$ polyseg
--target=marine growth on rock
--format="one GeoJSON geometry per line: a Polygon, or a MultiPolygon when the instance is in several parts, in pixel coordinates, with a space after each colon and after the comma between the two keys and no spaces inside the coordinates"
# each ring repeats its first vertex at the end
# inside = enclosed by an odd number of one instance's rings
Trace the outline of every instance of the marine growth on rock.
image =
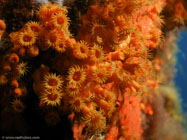
{"type": "Polygon", "coordinates": [[[0,8],[0,68],[1,112],[1,129],[4,135],[36,135],[39,133],[30,132],[33,126],[28,123],[34,115],[34,119],[42,120],[42,124],[38,124],[38,128],[46,127],[51,129],[51,132],[58,129],[60,138],[64,139],[89,140],[103,139],[110,140],[177,140],[185,140],[186,136],[182,124],[184,120],[180,110],[180,103],[177,91],[173,83],[173,71],[175,64],[175,59],[176,48],[175,44],[177,30],[181,27],[186,25],[187,17],[186,2],[182,0],[117,0],[69,1],[37,1],[27,0],[30,6],[26,6],[27,3],[18,3],[15,10],[10,10],[15,17],[20,15],[21,10],[27,11],[32,16],[22,13],[23,18],[15,21],[8,16],[10,13],[5,10],[8,5],[13,5],[10,0],[6,1],[2,0],[0,8]],[[169,128],[163,121],[161,115],[164,115],[164,120],[169,120],[169,128]],[[19,27],[14,25],[19,23],[23,26],[19,27]],[[167,126],[162,129],[162,123],[167,126]],[[8,115],[10,122],[5,119],[8,115]],[[172,135],[173,131],[179,132],[172,135]],[[27,129],[22,129],[25,125],[27,129]]]}

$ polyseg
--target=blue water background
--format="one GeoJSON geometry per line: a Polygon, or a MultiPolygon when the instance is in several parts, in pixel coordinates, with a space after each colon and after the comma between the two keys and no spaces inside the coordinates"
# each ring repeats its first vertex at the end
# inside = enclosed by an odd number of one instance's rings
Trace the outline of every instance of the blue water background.
{"type": "Polygon", "coordinates": [[[177,42],[179,48],[179,52],[177,54],[177,63],[176,67],[177,71],[175,76],[175,80],[174,78],[177,87],[179,91],[182,103],[182,108],[183,112],[187,113],[187,31],[180,31],[179,36],[179,38],[177,42]]]}

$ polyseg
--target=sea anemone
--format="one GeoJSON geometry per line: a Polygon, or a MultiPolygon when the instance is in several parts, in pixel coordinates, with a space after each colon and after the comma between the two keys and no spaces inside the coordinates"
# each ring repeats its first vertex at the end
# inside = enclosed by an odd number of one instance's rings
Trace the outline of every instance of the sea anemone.
{"type": "Polygon", "coordinates": [[[42,27],[41,26],[38,22],[35,22],[31,21],[29,22],[25,25],[27,28],[28,29],[35,33],[37,36],[40,32],[42,27]]]}
{"type": "Polygon", "coordinates": [[[80,112],[83,106],[85,106],[85,104],[83,100],[80,96],[77,96],[71,99],[70,100],[69,102],[71,110],[75,111],[76,112],[80,112]]]}
{"type": "Polygon", "coordinates": [[[90,53],[91,51],[91,58],[94,62],[98,63],[102,61],[104,59],[104,55],[103,48],[100,46],[96,44],[94,44],[93,48],[92,46],[90,53]]]}
{"type": "Polygon", "coordinates": [[[105,27],[105,24],[99,21],[95,21],[97,22],[92,23],[91,30],[91,34],[94,35],[99,36],[102,32],[105,27]]]}
{"type": "Polygon", "coordinates": [[[23,111],[25,107],[23,103],[18,99],[16,99],[12,102],[12,106],[15,112],[23,112],[23,111]]]}
{"type": "Polygon", "coordinates": [[[71,67],[68,72],[67,80],[70,82],[68,83],[75,86],[79,86],[85,81],[86,77],[86,73],[84,69],[79,67],[80,66],[76,65],[72,67],[71,67]]]}
{"type": "Polygon", "coordinates": [[[53,47],[57,52],[62,53],[67,49],[65,49],[66,47],[65,42],[61,40],[60,39],[54,47],[53,47]]]}
{"type": "Polygon", "coordinates": [[[87,127],[86,126],[87,131],[88,131],[93,134],[104,131],[106,128],[106,118],[101,114],[103,113],[96,111],[91,112],[89,115],[84,116],[82,119],[84,123],[85,123],[87,127]]]}
{"type": "Polygon", "coordinates": [[[20,63],[16,66],[16,70],[19,77],[21,77],[25,75],[28,71],[28,67],[26,65],[28,64],[26,62],[22,62],[20,63]]]}
{"type": "Polygon", "coordinates": [[[36,37],[34,32],[30,30],[26,30],[21,32],[20,32],[18,36],[18,38],[20,45],[27,47],[33,45],[36,41],[36,37]]]}
{"type": "Polygon", "coordinates": [[[60,9],[60,8],[57,4],[47,3],[45,4],[43,4],[40,8],[38,12],[38,14],[40,21],[44,22],[44,23],[50,20],[52,16],[54,13],[59,11],[60,9]]]}
{"type": "Polygon", "coordinates": [[[48,33],[47,34],[46,38],[44,39],[46,39],[46,43],[49,47],[53,46],[54,48],[56,45],[58,41],[59,43],[59,35],[57,30],[54,30],[48,33]]]}
{"type": "Polygon", "coordinates": [[[53,91],[48,92],[50,91],[44,91],[40,97],[41,102],[45,103],[47,105],[51,106],[55,106],[60,105],[62,97],[63,94],[59,91],[55,90],[51,90],[53,91]]]}
{"type": "Polygon", "coordinates": [[[79,92],[79,87],[71,85],[72,84],[68,84],[66,87],[66,91],[68,95],[72,96],[76,96],[79,92]]]}
{"type": "Polygon", "coordinates": [[[56,27],[58,28],[65,27],[65,28],[68,27],[68,22],[69,20],[66,15],[61,12],[58,13],[52,17],[52,24],[56,27]]]}
{"type": "Polygon", "coordinates": [[[44,77],[43,84],[46,90],[57,90],[61,88],[63,83],[63,81],[60,75],[57,76],[56,73],[52,73],[44,75],[44,77]]]}
{"type": "Polygon", "coordinates": [[[96,82],[101,84],[105,82],[107,79],[109,75],[107,71],[105,70],[107,69],[102,68],[98,68],[97,70],[96,68],[93,74],[93,78],[95,82],[96,80],[96,82]]]}
{"type": "Polygon", "coordinates": [[[88,45],[85,41],[81,41],[79,42],[74,46],[73,51],[74,56],[78,59],[86,59],[87,58],[89,54],[89,50],[88,45]]]}

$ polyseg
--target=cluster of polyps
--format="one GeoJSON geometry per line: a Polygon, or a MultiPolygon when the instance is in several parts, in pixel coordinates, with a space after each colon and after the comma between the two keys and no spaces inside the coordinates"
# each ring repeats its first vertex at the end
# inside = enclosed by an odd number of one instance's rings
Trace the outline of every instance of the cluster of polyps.
{"type": "Polygon", "coordinates": [[[134,138],[139,139],[141,135],[140,110],[139,106],[140,102],[139,98],[148,94],[148,87],[154,88],[157,83],[149,56],[151,51],[159,45],[161,41],[161,19],[159,16],[163,2],[154,2],[147,0],[110,0],[101,4],[91,5],[87,13],[82,20],[82,25],[77,36],[73,38],[69,31],[69,20],[67,16],[67,11],[66,7],[61,7],[56,4],[49,3],[41,6],[38,12],[39,22],[34,22],[30,21],[19,31],[10,34],[11,40],[14,45],[10,55],[6,55],[9,59],[8,66],[3,65],[4,69],[8,70],[9,63],[18,65],[20,60],[40,55],[39,51],[47,51],[41,54],[45,56],[46,60],[53,63],[49,65],[41,63],[40,68],[36,69],[33,75],[34,82],[33,87],[35,92],[40,98],[40,102],[39,106],[47,112],[51,110],[56,113],[47,113],[45,120],[51,124],[56,124],[57,119],[49,119],[52,118],[59,118],[60,114],[65,111],[69,113],[74,113],[74,122],[85,126],[85,130],[92,134],[104,132],[111,130],[115,127],[119,133],[116,137],[129,139],[134,138]],[[135,134],[130,134],[136,129],[135,134]]]}

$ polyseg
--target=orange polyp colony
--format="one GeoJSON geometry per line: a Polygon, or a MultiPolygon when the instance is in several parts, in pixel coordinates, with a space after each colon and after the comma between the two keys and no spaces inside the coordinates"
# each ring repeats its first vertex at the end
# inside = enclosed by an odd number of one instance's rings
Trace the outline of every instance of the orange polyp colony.
{"type": "MultiPolygon", "coordinates": [[[[154,62],[148,58],[149,53],[148,50],[155,52],[155,48],[159,45],[162,33],[160,23],[159,10],[155,8],[157,0],[153,0],[149,2],[146,0],[111,0],[103,1],[100,3],[91,5],[87,12],[82,18],[82,24],[78,32],[74,37],[69,31],[69,19],[67,16],[67,9],[51,3],[42,5],[38,13],[39,18],[39,22],[31,22],[27,24],[21,30],[10,35],[14,48],[12,51],[21,55],[20,60],[38,55],[42,58],[41,63],[46,63],[50,65],[45,68],[39,68],[35,70],[33,78],[34,79],[33,88],[37,96],[40,96],[40,107],[48,111],[48,105],[54,106],[60,113],[65,110],[69,113],[74,113],[73,124],[77,122],[81,125],[84,124],[86,133],[89,137],[95,134],[106,135],[109,129],[117,133],[115,139],[125,139],[130,140],[132,139],[141,140],[141,125],[139,105],[142,95],[151,88],[155,89],[157,84],[155,78],[155,74],[153,70],[152,64],[158,72],[161,68],[161,64],[154,62]],[[43,52],[39,55],[39,49],[47,53],[43,52]],[[56,73],[49,73],[52,71],[56,73]],[[44,62],[45,58],[47,62],[44,62]]],[[[14,57],[10,58],[11,52],[8,56],[7,68],[4,62],[2,72],[6,71],[14,75],[15,67],[19,62],[19,57],[14,57]]],[[[11,84],[15,89],[22,85],[8,79],[5,74],[0,73],[0,79],[6,78],[6,83],[11,84]]],[[[13,93],[18,97],[22,96],[17,88],[13,93]]],[[[159,0],[161,4],[165,0],[159,0]]],[[[152,114],[149,108],[149,114],[152,114]]],[[[110,134],[107,137],[109,140],[110,134]]]]}
{"type": "Polygon", "coordinates": [[[52,94],[48,94],[47,96],[49,100],[54,101],[58,98],[58,95],[53,93],[52,94]]]}

